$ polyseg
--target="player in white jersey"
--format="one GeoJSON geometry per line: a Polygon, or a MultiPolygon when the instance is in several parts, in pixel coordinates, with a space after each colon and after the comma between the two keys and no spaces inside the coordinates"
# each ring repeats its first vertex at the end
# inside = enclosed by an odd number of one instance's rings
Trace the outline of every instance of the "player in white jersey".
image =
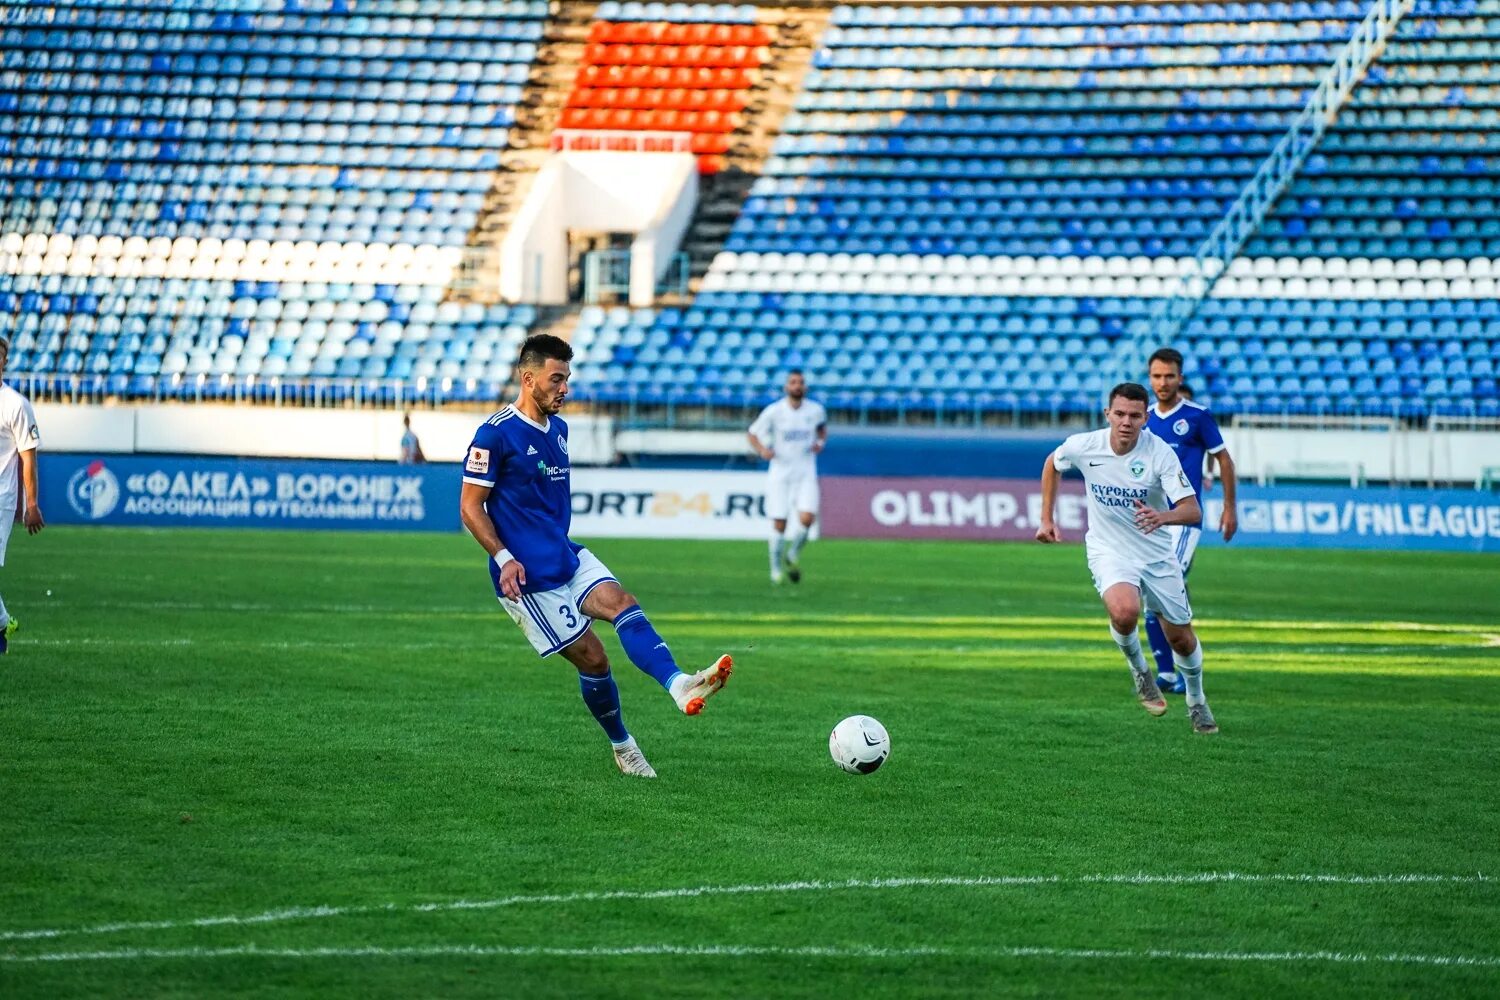
{"type": "MultiPolygon", "coordinates": [[[[38,475],[36,456],[40,441],[38,425],[30,402],[10,385],[0,383],[0,566],[4,565],[5,554],[14,521],[19,519],[32,535],[44,528],[44,520],[39,506],[38,475]],[[26,503],[18,506],[18,500],[24,494],[26,503]]],[[[9,640],[19,626],[19,622],[10,615],[0,599],[0,655],[8,652],[9,640]]],[[[9,350],[9,340],[0,340],[0,377],[3,377],[9,350]]]]}
{"type": "Polygon", "coordinates": [[[1069,436],[1045,462],[1042,479],[1042,513],[1036,539],[1044,544],[1062,541],[1052,515],[1062,472],[1075,468],[1082,473],[1088,488],[1089,526],[1085,541],[1089,567],[1111,621],[1111,634],[1131,668],[1139,701],[1150,715],[1162,716],[1168,708],[1143,653],[1137,631],[1142,603],[1154,611],[1172,648],[1178,672],[1184,678],[1189,718],[1195,733],[1213,733],[1219,730],[1202,692],[1202,650],[1191,624],[1192,615],[1182,571],[1164,526],[1197,523],[1202,516],[1195,492],[1171,447],[1144,429],[1148,396],[1140,384],[1123,383],[1112,390],[1106,408],[1107,428],[1069,436]]]}
{"type": "Polygon", "coordinates": [[[770,463],[765,507],[774,527],[770,539],[770,574],[773,585],[782,582],[784,564],[787,577],[795,584],[801,580],[800,555],[819,511],[816,457],[824,448],[827,436],[827,415],[823,405],[806,398],[806,382],[802,371],[794,370],[787,375],[785,397],[765,407],[749,428],[748,439],[754,451],[770,463]],[[788,539],[786,533],[788,521],[794,512],[799,522],[788,539]]]}

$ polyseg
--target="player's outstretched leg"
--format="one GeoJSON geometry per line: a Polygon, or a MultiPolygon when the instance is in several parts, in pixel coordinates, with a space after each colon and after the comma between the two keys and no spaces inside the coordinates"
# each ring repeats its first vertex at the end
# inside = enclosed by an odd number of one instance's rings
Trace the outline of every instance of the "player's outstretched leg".
{"type": "Polygon", "coordinates": [[[1138,621],[1140,602],[1139,589],[1129,584],[1119,583],[1108,588],[1102,596],[1111,621],[1110,632],[1112,638],[1123,654],[1131,671],[1137,698],[1144,709],[1153,716],[1162,716],[1168,709],[1144,656],[1138,634],[1138,621]]]}
{"type": "Polygon", "coordinates": [[[1154,611],[1147,610],[1145,616],[1145,629],[1151,652],[1156,664],[1158,684],[1163,690],[1179,694],[1183,693],[1182,680],[1175,668],[1172,649],[1154,611]]]}
{"type": "Polygon", "coordinates": [[[695,715],[701,712],[704,701],[722,688],[732,668],[729,656],[723,656],[711,667],[692,675],[683,673],[677,665],[669,647],[652,625],[632,595],[624,592],[615,582],[599,585],[589,594],[581,610],[590,617],[604,617],[612,621],[626,654],[634,665],[657,681],[671,696],[685,714],[695,715]]]}
{"type": "Polygon", "coordinates": [[[609,667],[607,656],[597,637],[590,629],[579,640],[562,650],[563,654],[578,670],[582,699],[610,740],[616,763],[622,773],[631,776],[653,778],[657,775],[624,725],[618,689],[609,667]]]}

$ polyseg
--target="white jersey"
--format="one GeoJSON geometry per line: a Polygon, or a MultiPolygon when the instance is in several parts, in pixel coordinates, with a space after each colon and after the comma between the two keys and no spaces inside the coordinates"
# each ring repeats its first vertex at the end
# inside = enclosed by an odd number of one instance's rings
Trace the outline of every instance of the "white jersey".
{"type": "Polygon", "coordinates": [[[1193,488],[1170,445],[1143,428],[1134,450],[1119,456],[1111,449],[1109,428],[1069,436],[1053,454],[1054,467],[1063,472],[1076,467],[1083,475],[1088,488],[1089,522],[1086,545],[1091,559],[1104,553],[1143,567],[1174,558],[1171,533],[1164,528],[1146,535],[1135,525],[1135,500],[1159,510],[1166,509],[1168,500],[1174,503],[1195,495],[1193,488]]]}
{"type": "Polygon", "coordinates": [[[10,385],[0,384],[0,517],[10,520],[15,507],[19,488],[19,453],[37,448],[40,442],[38,425],[30,402],[10,385]]]}
{"type": "Polygon", "coordinates": [[[786,397],[766,406],[748,429],[763,445],[773,450],[774,456],[770,462],[771,474],[794,473],[803,474],[816,472],[816,455],[813,449],[816,443],[818,429],[827,423],[826,411],[822,405],[806,398],[795,408],[786,397]]]}

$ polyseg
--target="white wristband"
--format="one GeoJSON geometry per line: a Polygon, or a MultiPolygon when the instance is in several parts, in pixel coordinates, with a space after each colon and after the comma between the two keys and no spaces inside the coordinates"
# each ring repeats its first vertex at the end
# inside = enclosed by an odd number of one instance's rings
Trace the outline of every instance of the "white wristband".
{"type": "Polygon", "coordinates": [[[515,559],[508,549],[502,549],[492,557],[497,567],[503,569],[506,563],[515,559]]]}

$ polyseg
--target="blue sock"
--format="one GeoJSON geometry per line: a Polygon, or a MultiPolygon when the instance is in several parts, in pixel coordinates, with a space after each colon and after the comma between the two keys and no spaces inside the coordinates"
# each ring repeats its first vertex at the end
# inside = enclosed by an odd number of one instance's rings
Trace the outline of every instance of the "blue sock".
{"type": "Polygon", "coordinates": [[[633,604],[615,618],[613,624],[627,656],[633,664],[666,688],[680,672],[667,645],[651,624],[639,606],[633,604]]]}
{"type": "Polygon", "coordinates": [[[600,677],[579,673],[579,680],[583,700],[613,743],[619,744],[629,740],[629,735],[623,723],[618,688],[610,672],[600,677]]]}
{"type": "Polygon", "coordinates": [[[1176,670],[1172,649],[1165,636],[1155,614],[1149,611],[1145,614],[1145,627],[1152,654],[1156,662],[1158,674],[1175,674],[1176,670]]]}

